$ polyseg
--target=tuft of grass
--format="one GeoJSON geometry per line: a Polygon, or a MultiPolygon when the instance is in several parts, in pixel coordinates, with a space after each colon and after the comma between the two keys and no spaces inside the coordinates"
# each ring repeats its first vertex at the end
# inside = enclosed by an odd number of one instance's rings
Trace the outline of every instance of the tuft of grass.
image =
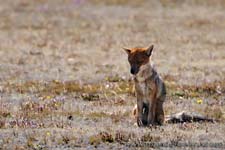
{"type": "Polygon", "coordinates": [[[204,109],[205,114],[211,118],[213,118],[218,121],[225,121],[225,120],[222,109],[218,106],[212,106],[214,107],[208,106],[204,109]]]}
{"type": "Polygon", "coordinates": [[[132,82],[130,81],[121,81],[123,82],[119,82],[118,85],[116,85],[115,89],[114,89],[117,94],[125,94],[134,95],[135,90],[134,92],[134,86],[132,82]]]}
{"type": "Polygon", "coordinates": [[[96,146],[100,144],[102,140],[101,137],[102,136],[96,135],[92,135],[94,136],[90,136],[89,139],[89,144],[96,146]]]}
{"type": "Polygon", "coordinates": [[[37,149],[37,146],[34,142],[37,140],[33,137],[28,137],[26,144],[29,148],[33,149],[37,149]]]}
{"type": "Polygon", "coordinates": [[[141,137],[141,141],[144,142],[159,142],[160,141],[160,137],[158,136],[154,136],[150,133],[146,133],[141,137]]]}
{"type": "MultiPolygon", "coordinates": [[[[11,84],[7,83],[4,87],[4,91],[11,93],[15,91],[19,93],[27,93],[36,94],[41,97],[46,97],[48,96],[53,97],[57,95],[74,93],[82,99],[89,101],[95,100],[99,100],[103,97],[113,96],[117,96],[121,94],[126,94],[134,96],[135,95],[134,84],[131,80],[125,80],[117,76],[113,77],[107,77],[107,82],[103,83],[87,84],[82,85],[78,83],[72,81],[62,82],[54,80],[49,82],[28,81],[23,83],[18,84],[14,83],[11,84]]],[[[164,77],[169,80],[165,82],[169,96],[175,96],[188,98],[189,97],[193,98],[194,97],[198,97],[202,95],[220,94],[225,92],[225,80],[216,81],[211,83],[204,83],[200,85],[178,85],[173,81],[173,77],[166,76],[164,77]]]]}
{"type": "Polygon", "coordinates": [[[118,75],[114,75],[116,76],[109,76],[105,78],[105,81],[110,82],[117,82],[124,81],[124,79],[118,75]]]}
{"type": "Polygon", "coordinates": [[[182,97],[185,96],[185,92],[181,90],[178,90],[173,93],[171,94],[174,96],[182,97]]]}
{"type": "Polygon", "coordinates": [[[170,84],[171,82],[166,82],[166,86],[168,93],[169,96],[175,96],[180,97],[191,98],[205,96],[216,95],[220,95],[225,92],[225,80],[219,80],[221,81],[217,81],[209,83],[203,83],[199,85],[179,85],[175,84],[172,82],[173,84],[170,84]]]}
{"type": "Polygon", "coordinates": [[[115,141],[119,142],[120,143],[124,143],[125,141],[125,143],[130,141],[130,140],[135,138],[137,136],[133,133],[128,133],[124,131],[116,131],[115,137],[115,141]]]}
{"type": "Polygon", "coordinates": [[[4,111],[5,110],[0,110],[0,119],[1,117],[6,118],[11,116],[11,113],[6,110],[4,111]]]}
{"type": "MultiPolygon", "coordinates": [[[[8,83],[4,85],[4,90],[5,88],[8,93],[12,93],[14,92],[18,93],[35,94],[39,96],[40,97],[44,97],[48,99],[47,97],[54,97],[58,95],[75,93],[77,96],[84,100],[90,101],[94,100],[99,100],[101,97],[116,96],[120,94],[127,94],[134,95],[134,91],[133,84],[131,81],[127,81],[118,79],[114,79],[112,80],[106,82],[108,83],[104,83],[86,84],[82,85],[78,83],[72,81],[62,82],[54,80],[47,82],[32,81],[28,81],[23,83],[8,83]],[[110,87],[109,85],[110,82],[110,87]]],[[[116,77],[114,78],[118,78],[120,77],[116,77]]]]}
{"type": "Polygon", "coordinates": [[[88,101],[95,101],[100,99],[100,98],[99,94],[95,93],[82,93],[81,96],[83,100],[88,101]]]}
{"type": "Polygon", "coordinates": [[[95,145],[96,146],[100,144],[102,142],[106,143],[106,142],[110,143],[114,142],[114,138],[113,138],[112,134],[109,133],[105,131],[103,132],[98,133],[100,134],[94,135],[89,137],[89,142],[91,145],[95,145]]]}
{"type": "Polygon", "coordinates": [[[100,118],[109,117],[110,115],[103,112],[92,112],[86,115],[88,118],[100,118]]]}
{"type": "Polygon", "coordinates": [[[109,133],[105,131],[104,132],[100,132],[100,135],[103,142],[107,142],[111,143],[114,142],[114,138],[113,138],[112,134],[109,133]]]}

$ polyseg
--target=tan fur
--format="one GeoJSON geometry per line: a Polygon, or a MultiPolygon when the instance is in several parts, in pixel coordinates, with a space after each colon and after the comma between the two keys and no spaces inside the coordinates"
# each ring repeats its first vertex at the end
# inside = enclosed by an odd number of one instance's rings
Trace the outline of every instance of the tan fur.
{"type": "Polygon", "coordinates": [[[144,48],[124,49],[127,51],[128,55],[128,59],[131,66],[131,71],[134,75],[134,79],[135,87],[137,98],[137,104],[133,110],[133,113],[136,117],[138,126],[159,124],[159,125],[163,124],[164,120],[163,102],[165,101],[166,93],[165,85],[160,77],[153,67],[152,67],[150,58],[152,49],[153,49],[153,46],[150,47],[146,49],[144,48]]]}

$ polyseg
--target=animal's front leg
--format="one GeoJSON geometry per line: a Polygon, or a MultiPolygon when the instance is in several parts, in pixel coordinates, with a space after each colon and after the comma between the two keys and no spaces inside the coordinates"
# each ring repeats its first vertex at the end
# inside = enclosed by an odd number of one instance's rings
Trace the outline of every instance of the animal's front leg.
{"type": "Polygon", "coordinates": [[[142,114],[143,110],[143,102],[142,101],[137,99],[137,123],[139,127],[142,126],[143,126],[142,117],[143,119],[143,112],[142,114]]]}
{"type": "Polygon", "coordinates": [[[156,109],[155,120],[157,124],[162,125],[164,121],[164,117],[163,102],[165,101],[165,97],[164,96],[158,99],[157,100],[156,105],[156,109]]]}
{"type": "Polygon", "coordinates": [[[154,125],[155,121],[156,106],[156,104],[154,100],[152,99],[151,98],[149,105],[148,121],[148,123],[147,125],[149,126],[150,125],[154,125]]]}

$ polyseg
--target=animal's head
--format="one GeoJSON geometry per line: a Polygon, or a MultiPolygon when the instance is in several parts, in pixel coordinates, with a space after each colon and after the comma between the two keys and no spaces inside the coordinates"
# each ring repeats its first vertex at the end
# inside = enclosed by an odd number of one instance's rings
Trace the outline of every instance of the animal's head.
{"type": "Polygon", "coordinates": [[[128,60],[130,64],[130,70],[131,74],[136,75],[139,71],[141,66],[145,65],[145,64],[149,63],[150,60],[149,59],[152,53],[153,47],[155,46],[151,45],[150,47],[146,48],[133,48],[129,49],[127,48],[123,48],[126,52],[128,55],[128,60]]]}

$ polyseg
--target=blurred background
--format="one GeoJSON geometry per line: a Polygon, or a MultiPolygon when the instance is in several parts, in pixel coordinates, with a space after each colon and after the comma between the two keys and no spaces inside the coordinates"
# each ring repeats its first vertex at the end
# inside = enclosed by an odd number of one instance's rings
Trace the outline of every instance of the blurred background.
{"type": "Polygon", "coordinates": [[[89,82],[93,82],[101,80],[108,76],[118,75],[122,77],[129,77],[129,67],[126,54],[122,51],[121,47],[135,47],[137,46],[146,47],[153,43],[155,47],[153,58],[159,72],[163,75],[171,75],[179,78],[182,83],[195,83],[201,81],[208,82],[220,79],[224,77],[225,69],[225,29],[225,11],[224,13],[225,3],[223,0],[218,0],[214,1],[208,0],[152,0],[148,1],[142,0],[110,0],[106,1],[94,0],[15,0],[1,2],[0,11],[0,54],[1,58],[0,63],[0,79],[31,80],[50,80],[54,79],[65,80],[77,80],[89,82]]]}

